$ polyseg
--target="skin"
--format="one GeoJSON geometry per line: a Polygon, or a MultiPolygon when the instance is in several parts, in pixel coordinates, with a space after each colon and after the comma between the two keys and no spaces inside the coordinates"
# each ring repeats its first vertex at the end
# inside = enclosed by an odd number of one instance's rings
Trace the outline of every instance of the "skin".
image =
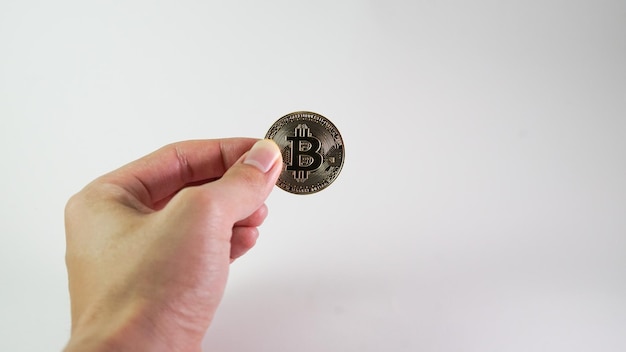
{"type": "Polygon", "coordinates": [[[189,141],[170,145],[95,180],[70,199],[66,207],[66,260],[71,301],[72,334],[65,351],[200,351],[202,339],[212,320],[225,288],[230,263],[245,253],[254,245],[258,235],[258,227],[268,214],[264,202],[276,183],[282,164],[278,147],[271,141],[240,138],[229,139],[189,141]]]}

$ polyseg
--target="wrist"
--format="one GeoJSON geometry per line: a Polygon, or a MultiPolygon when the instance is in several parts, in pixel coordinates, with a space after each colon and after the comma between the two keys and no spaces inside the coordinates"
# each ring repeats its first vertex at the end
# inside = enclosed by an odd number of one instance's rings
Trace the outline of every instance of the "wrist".
{"type": "Polygon", "coordinates": [[[185,352],[200,351],[200,342],[197,342],[197,347],[191,347],[190,341],[185,341],[182,336],[177,336],[177,329],[167,329],[163,326],[169,324],[166,320],[145,313],[150,312],[154,313],[155,309],[147,309],[143,307],[132,307],[109,312],[110,314],[101,311],[90,314],[85,314],[74,324],[70,340],[64,352],[101,352],[152,351],[156,352],[165,351],[178,351],[185,352]]]}

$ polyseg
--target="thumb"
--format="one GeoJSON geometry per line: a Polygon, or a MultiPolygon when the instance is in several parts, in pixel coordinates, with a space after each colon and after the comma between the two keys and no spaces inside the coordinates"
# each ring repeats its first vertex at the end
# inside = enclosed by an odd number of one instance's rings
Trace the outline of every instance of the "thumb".
{"type": "Polygon", "coordinates": [[[232,166],[226,172],[220,179],[204,186],[219,203],[223,214],[227,218],[223,219],[233,223],[244,219],[251,215],[265,202],[277,180],[282,168],[282,159],[280,149],[273,140],[264,139],[256,142],[249,151],[245,154],[232,166]]]}

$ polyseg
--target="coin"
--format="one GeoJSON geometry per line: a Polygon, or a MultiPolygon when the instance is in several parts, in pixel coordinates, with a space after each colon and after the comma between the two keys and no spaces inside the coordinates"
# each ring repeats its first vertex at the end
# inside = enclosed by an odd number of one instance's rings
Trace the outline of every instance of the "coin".
{"type": "Polygon", "coordinates": [[[323,116],[314,112],[300,111],[288,114],[277,120],[268,131],[265,138],[274,140],[281,149],[283,161],[283,168],[277,183],[278,187],[288,192],[296,194],[309,194],[318,192],[329,186],[338,177],[344,162],[344,146],[342,138],[338,130],[333,123],[323,116]]]}

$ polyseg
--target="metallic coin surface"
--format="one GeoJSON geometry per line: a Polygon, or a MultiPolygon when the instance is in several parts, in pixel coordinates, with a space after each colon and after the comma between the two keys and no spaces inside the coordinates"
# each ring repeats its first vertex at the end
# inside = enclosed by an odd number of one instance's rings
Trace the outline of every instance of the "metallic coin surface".
{"type": "Polygon", "coordinates": [[[287,192],[297,194],[311,194],[322,190],[329,186],[338,176],[344,163],[344,145],[341,135],[333,123],[323,116],[313,112],[299,111],[284,116],[275,122],[267,133],[265,138],[274,140],[281,149],[283,161],[283,169],[276,185],[287,192]]]}

